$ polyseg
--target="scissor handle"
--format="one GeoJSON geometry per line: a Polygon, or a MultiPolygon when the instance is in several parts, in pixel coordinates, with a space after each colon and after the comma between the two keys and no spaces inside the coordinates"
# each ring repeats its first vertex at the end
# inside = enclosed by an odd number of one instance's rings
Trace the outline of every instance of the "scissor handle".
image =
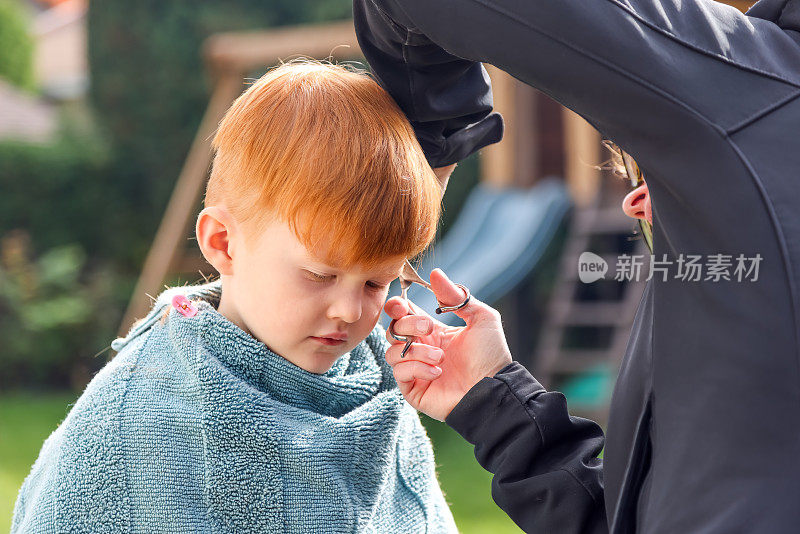
{"type": "Polygon", "coordinates": [[[394,332],[394,325],[397,321],[394,319],[392,319],[389,325],[388,329],[389,335],[397,341],[403,342],[407,342],[411,339],[413,339],[413,336],[403,336],[399,335],[394,332]]]}
{"type": "MultiPolygon", "coordinates": [[[[394,329],[395,319],[392,319],[388,327],[388,331],[391,337],[397,341],[405,343],[405,345],[401,353],[401,358],[403,358],[416,338],[413,336],[402,336],[395,333],[394,329]]],[[[465,307],[469,302],[471,298],[471,294],[468,288],[461,284],[456,283],[456,285],[464,290],[466,294],[465,299],[460,304],[453,306],[440,306],[436,308],[435,312],[439,314],[456,311],[465,307]]]]}
{"type": "Polygon", "coordinates": [[[397,321],[393,319],[390,323],[388,329],[389,334],[396,340],[405,343],[404,349],[402,349],[400,357],[403,359],[416,337],[411,336],[400,336],[394,332],[394,323],[397,321]]]}

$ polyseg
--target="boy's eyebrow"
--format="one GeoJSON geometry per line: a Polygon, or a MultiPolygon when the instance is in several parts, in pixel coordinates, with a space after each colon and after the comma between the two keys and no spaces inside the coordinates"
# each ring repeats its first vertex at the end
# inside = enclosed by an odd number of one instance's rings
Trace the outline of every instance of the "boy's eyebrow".
{"type": "Polygon", "coordinates": [[[399,269],[395,270],[387,270],[381,273],[380,272],[380,277],[387,276],[385,277],[390,277],[393,279],[392,280],[398,277],[400,273],[399,269]]]}
{"type": "MultiPolygon", "coordinates": [[[[310,253],[306,253],[305,256],[306,260],[315,263],[324,268],[331,271],[348,271],[345,267],[328,264],[323,260],[310,253]]],[[[395,269],[388,269],[375,273],[375,276],[379,278],[387,277],[393,280],[400,275],[400,268],[395,269]]]]}
{"type": "Polygon", "coordinates": [[[395,278],[399,276],[402,269],[402,266],[394,268],[388,268],[381,271],[376,272],[377,276],[383,277],[384,276],[391,277],[395,278]]]}

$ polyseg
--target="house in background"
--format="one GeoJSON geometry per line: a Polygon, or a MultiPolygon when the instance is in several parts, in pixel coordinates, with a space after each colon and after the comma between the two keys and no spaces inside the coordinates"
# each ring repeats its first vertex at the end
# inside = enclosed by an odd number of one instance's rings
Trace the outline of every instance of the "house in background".
{"type": "Polygon", "coordinates": [[[89,85],[87,50],[87,30],[86,17],[88,4],[86,0],[40,0],[32,4],[35,9],[31,31],[36,43],[34,59],[34,69],[37,83],[44,95],[57,101],[81,99],[86,93],[89,85]]]}

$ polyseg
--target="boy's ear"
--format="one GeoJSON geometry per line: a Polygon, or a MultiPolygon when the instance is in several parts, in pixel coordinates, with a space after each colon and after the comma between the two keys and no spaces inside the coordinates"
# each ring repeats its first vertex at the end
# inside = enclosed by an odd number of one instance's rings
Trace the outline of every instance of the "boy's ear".
{"type": "Polygon", "coordinates": [[[203,209],[198,216],[196,224],[196,237],[203,256],[221,275],[233,275],[234,240],[237,232],[235,221],[228,211],[223,208],[215,206],[211,206],[203,209]]]}

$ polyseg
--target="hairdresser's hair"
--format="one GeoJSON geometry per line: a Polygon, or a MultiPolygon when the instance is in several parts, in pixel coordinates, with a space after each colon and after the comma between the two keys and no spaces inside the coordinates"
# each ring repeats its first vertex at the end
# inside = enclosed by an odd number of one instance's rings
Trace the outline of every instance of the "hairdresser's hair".
{"type": "Polygon", "coordinates": [[[362,265],[373,266],[388,259],[417,256],[434,238],[440,213],[441,189],[408,121],[393,99],[368,75],[351,67],[303,59],[286,63],[267,72],[236,100],[221,122],[212,143],[216,152],[205,196],[205,205],[224,205],[238,222],[257,232],[272,215],[287,223],[307,248],[327,251],[323,259],[342,266],[362,265]]]}

